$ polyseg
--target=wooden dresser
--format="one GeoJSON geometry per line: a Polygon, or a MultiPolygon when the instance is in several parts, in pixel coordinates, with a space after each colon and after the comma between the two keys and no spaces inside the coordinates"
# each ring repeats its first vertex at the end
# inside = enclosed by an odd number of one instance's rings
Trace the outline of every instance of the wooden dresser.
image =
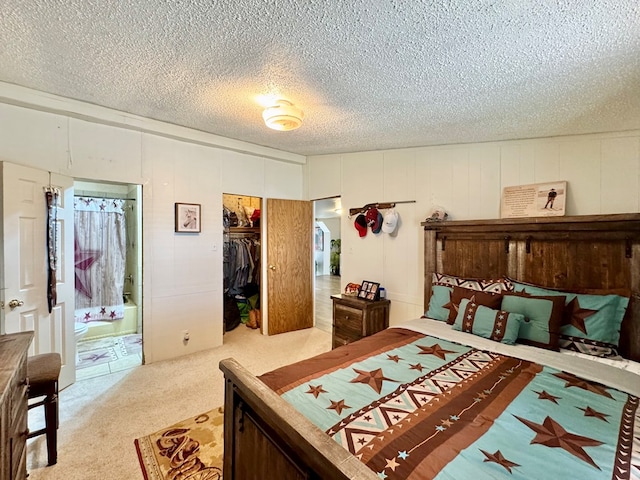
{"type": "Polygon", "coordinates": [[[26,442],[28,430],[27,413],[28,398],[27,363],[27,352],[33,337],[33,331],[13,334],[0,335],[0,480],[23,480],[27,478],[26,465],[26,442]]]}
{"type": "Polygon", "coordinates": [[[333,325],[332,348],[347,344],[364,337],[371,335],[387,328],[389,324],[389,312],[390,300],[368,301],[353,296],[339,295],[332,295],[333,305],[333,325]]]}

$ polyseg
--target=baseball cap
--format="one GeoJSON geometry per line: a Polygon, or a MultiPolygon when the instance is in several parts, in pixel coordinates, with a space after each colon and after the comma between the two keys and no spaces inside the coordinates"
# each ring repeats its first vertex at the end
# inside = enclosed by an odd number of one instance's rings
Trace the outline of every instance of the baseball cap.
{"type": "Polygon", "coordinates": [[[359,214],[356,218],[354,222],[354,227],[358,230],[360,238],[366,236],[367,232],[367,221],[365,215],[361,214],[359,214]]]}
{"type": "Polygon", "coordinates": [[[375,230],[380,230],[380,223],[382,218],[379,219],[379,212],[375,207],[367,210],[365,215],[367,226],[370,226],[372,230],[376,234],[375,230]]]}
{"type": "Polygon", "coordinates": [[[433,206],[431,210],[431,212],[430,216],[426,218],[427,223],[428,222],[437,222],[446,220],[448,218],[448,214],[443,207],[439,206],[433,206]]]}
{"type": "Polygon", "coordinates": [[[377,216],[377,220],[375,224],[371,227],[372,229],[372,233],[377,234],[381,232],[383,222],[383,218],[382,214],[378,211],[377,216]]]}
{"type": "Polygon", "coordinates": [[[398,213],[393,209],[391,209],[385,214],[381,229],[385,233],[392,234],[395,230],[397,226],[398,220],[398,213]]]}

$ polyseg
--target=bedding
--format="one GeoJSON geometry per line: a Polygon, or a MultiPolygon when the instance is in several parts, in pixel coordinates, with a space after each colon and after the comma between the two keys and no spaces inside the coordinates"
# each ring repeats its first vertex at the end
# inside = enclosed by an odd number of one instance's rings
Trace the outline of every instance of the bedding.
{"type": "Polygon", "coordinates": [[[420,319],[392,328],[313,358],[262,375],[260,379],[342,446],[352,453],[382,478],[475,478],[640,478],[640,415],[638,409],[640,378],[634,373],[591,360],[524,345],[509,345],[455,330],[441,320],[420,319]]]}

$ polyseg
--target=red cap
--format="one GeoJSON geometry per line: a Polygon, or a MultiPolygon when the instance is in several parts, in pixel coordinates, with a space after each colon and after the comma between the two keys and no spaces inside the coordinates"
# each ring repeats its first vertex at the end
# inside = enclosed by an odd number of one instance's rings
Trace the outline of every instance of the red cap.
{"type": "Polygon", "coordinates": [[[379,230],[381,225],[382,220],[380,214],[376,208],[371,208],[367,210],[365,215],[367,224],[367,226],[370,226],[373,231],[379,230]]]}
{"type": "Polygon", "coordinates": [[[365,215],[361,214],[359,214],[356,218],[354,222],[355,227],[358,231],[359,232],[359,236],[362,237],[366,236],[367,232],[367,221],[365,215]]]}

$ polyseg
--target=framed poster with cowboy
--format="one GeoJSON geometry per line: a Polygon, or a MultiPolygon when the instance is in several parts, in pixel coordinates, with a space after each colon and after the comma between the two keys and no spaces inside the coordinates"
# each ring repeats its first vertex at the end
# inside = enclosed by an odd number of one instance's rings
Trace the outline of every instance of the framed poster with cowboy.
{"type": "Polygon", "coordinates": [[[561,216],[565,215],[565,208],[567,193],[567,181],[559,181],[557,182],[552,182],[515,186],[505,187],[503,191],[501,207],[501,218],[536,217],[561,216]]]}

